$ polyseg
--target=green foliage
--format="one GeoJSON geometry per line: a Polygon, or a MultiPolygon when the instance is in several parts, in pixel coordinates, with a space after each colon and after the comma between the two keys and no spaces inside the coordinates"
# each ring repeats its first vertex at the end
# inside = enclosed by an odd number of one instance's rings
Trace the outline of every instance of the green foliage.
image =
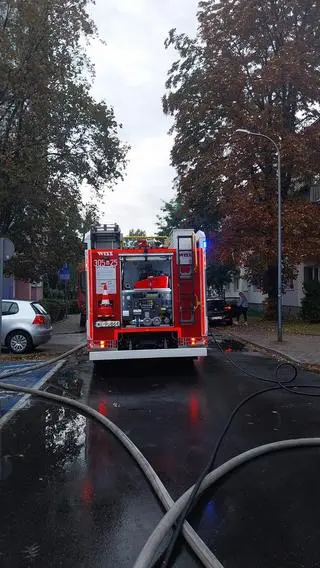
{"type": "Polygon", "coordinates": [[[65,303],[63,300],[55,299],[44,299],[40,302],[49,314],[50,314],[52,322],[56,322],[61,320],[64,318],[65,314],[65,310],[66,308],[65,303]]]}
{"type": "Polygon", "coordinates": [[[191,208],[188,204],[186,197],[179,194],[168,202],[164,202],[161,208],[161,214],[157,216],[156,224],[158,228],[157,233],[160,236],[168,236],[174,228],[200,228],[207,233],[214,231],[218,225],[218,215],[217,211],[207,209],[205,202],[201,203],[201,199],[200,197],[197,207],[191,208]]]}
{"type": "Polygon", "coordinates": [[[140,237],[145,237],[147,236],[146,231],[139,228],[137,229],[130,229],[128,234],[128,238],[129,236],[131,238],[125,239],[125,245],[128,247],[134,248],[138,246],[139,246],[140,237]]]}
{"type": "Polygon", "coordinates": [[[138,228],[139,229],[130,229],[128,235],[130,237],[145,237],[147,236],[146,231],[138,228]]]}
{"type": "Polygon", "coordinates": [[[78,314],[79,311],[76,300],[68,300],[67,305],[63,298],[46,298],[42,300],[41,299],[41,303],[50,315],[53,323],[55,322],[63,320],[65,316],[67,309],[67,314],[78,314]]]}
{"type": "Polygon", "coordinates": [[[177,58],[169,71],[163,103],[164,112],[172,116],[174,122],[171,131],[175,138],[170,161],[177,171],[176,186],[177,194],[186,211],[219,219],[221,261],[227,264],[231,259],[246,270],[249,281],[262,283],[272,299],[276,296],[276,281],[273,274],[277,261],[277,161],[274,147],[269,140],[235,133],[236,129],[246,129],[264,134],[281,145],[281,190],[283,202],[283,258],[285,279],[291,278],[295,266],[319,250],[318,206],[302,201],[313,183],[319,177],[320,100],[318,59],[320,30],[320,3],[303,0],[268,0],[261,2],[242,0],[208,0],[199,3],[197,36],[194,40],[171,29],[166,45],[175,49],[177,58]]]}
{"type": "Polygon", "coordinates": [[[169,236],[173,229],[180,228],[184,228],[186,220],[184,216],[183,208],[180,198],[176,197],[167,202],[163,202],[163,206],[161,208],[161,214],[157,216],[157,222],[156,220],[157,230],[157,234],[160,236],[169,236]]]}
{"type": "Polygon", "coordinates": [[[12,238],[18,255],[7,267],[19,278],[36,280],[45,274],[54,274],[65,261],[70,263],[79,261],[81,236],[88,217],[97,214],[94,207],[83,210],[80,187],[85,183],[99,199],[105,187],[109,188],[122,177],[127,147],[119,141],[119,128],[112,109],[103,101],[95,101],[90,93],[94,72],[84,50],[87,40],[96,36],[96,29],[87,11],[92,0],[36,0],[0,0],[0,27],[1,31],[0,54],[0,234],[12,238]]]}
{"type": "Polygon", "coordinates": [[[230,265],[224,265],[214,260],[208,261],[207,270],[207,283],[208,287],[212,287],[220,294],[221,294],[226,284],[230,283],[232,281],[233,277],[237,275],[239,271],[234,267],[230,265]]]}
{"type": "Polygon", "coordinates": [[[79,310],[79,308],[76,300],[74,299],[68,301],[68,309],[67,307],[68,314],[76,314],[80,313],[79,310]]]}
{"type": "Polygon", "coordinates": [[[320,282],[316,281],[309,281],[304,283],[305,296],[302,300],[301,314],[304,321],[310,322],[320,322],[320,282]]]}
{"type": "Polygon", "coordinates": [[[98,206],[96,202],[89,202],[84,204],[82,212],[82,225],[81,229],[82,241],[83,241],[86,234],[90,229],[92,227],[100,224],[100,220],[101,214],[100,214],[98,206]]]}
{"type": "Polygon", "coordinates": [[[51,299],[55,300],[59,299],[63,299],[65,295],[65,293],[63,289],[55,288],[51,288],[45,287],[44,290],[44,295],[45,299],[51,299]]]}

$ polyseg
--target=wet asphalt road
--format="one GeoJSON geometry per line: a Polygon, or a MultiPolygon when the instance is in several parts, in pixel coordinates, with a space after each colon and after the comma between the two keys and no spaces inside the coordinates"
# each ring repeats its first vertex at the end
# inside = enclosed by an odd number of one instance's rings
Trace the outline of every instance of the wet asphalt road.
{"type": "MultiPolygon", "coordinates": [[[[73,412],[38,401],[17,414],[0,432],[1,467],[0,496],[0,565],[8,568],[61,568],[130,568],[146,539],[161,517],[162,511],[141,473],[119,444],[99,426],[73,412]]],[[[208,358],[190,366],[180,361],[148,362],[107,366],[94,373],[91,365],[83,359],[74,369],[67,368],[57,382],[67,385],[74,378],[84,381],[82,397],[92,406],[116,422],[142,450],[175,499],[193,483],[203,467],[229,414],[242,398],[265,386],[235,369],[224,355],[213,349],[208,358]]],[[[214,490],[209,490],[191,517],[192,523],[226,568],[303,568],[320,567],[319,524],[320,495],[318,491],[320,458],[319,449],[304,449],[264,457],[238,470],[214,490]]],[[[299,397],[288,393],[271,392],[251,401],[237,416],[222,446],[217,462],[221,462],[254,446],[281,439],[320,435],[320,399],[299,397]]],[[[277,362],[257,353],[232,351],[225,354],[236,364],[264,376],[272,376],[277,362]]],[[[182,546],[173,565],[180,568],[193,568],[199,565],[188,550],[182,546]]],[[[319,384],[320,376],[299,371],[299,382],[319,384]]]]}

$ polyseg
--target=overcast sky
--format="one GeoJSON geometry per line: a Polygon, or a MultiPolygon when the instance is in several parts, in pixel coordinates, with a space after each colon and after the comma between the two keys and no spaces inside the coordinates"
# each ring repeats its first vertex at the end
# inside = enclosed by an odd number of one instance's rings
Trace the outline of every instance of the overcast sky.
{"type": "Polygon", "coordinates": [[[106,47],[96,42],[90,49],[89,54],[96,67],[96,79],[93,89],[94,96],[99,99],[103,98],[114,107],[118,121],[123,123],[122,136],[131,146],[126,178],[123,183],[119,183],[114,192],[106,194],[105,209],[102,220],[106,222],[118,222],[123,232],[127,233],[130,228],[144,228],[150,236],[155,229],[156,216],[160,211],[162,199],[167,200],[173,196],[172,183],[174,172],[169,163],[169,156],[172,138],[167,135],[171,120],[164,116],[161,104],[167,72],[176,55],[173,50],[165,50],[164,45],[169,29],[176,27],[178,31],[194,35],[196,30],[196,22],[197,0],[97,0],[92,12],[101,37],[107,42],[106,47]]]}

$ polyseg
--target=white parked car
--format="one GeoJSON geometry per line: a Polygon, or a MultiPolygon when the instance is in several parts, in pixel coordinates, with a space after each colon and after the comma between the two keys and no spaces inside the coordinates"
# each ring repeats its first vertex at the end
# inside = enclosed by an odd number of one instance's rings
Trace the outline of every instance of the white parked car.
{"type": "Polygon", "coordinates": [[[1,344],[9,349],[12,353],[19,354],[23,354],[32,350],[36,347],[49,341],[52,335],[52,329],[51,318],[42,305],[35,301],[17,300],[10,300],[6,299],[2,301],[2,321],[1,344]]]}

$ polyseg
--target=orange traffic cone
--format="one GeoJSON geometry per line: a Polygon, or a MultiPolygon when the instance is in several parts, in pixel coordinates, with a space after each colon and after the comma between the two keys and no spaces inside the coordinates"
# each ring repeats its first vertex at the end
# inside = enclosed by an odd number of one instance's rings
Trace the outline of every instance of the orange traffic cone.
{"type": "Polygon", "coordinates": [[[108,287],[106,283],[105,283],[103,287],[102,299],[101,302],[99,310],[100,314],[99,312],[100,317],[108,317],[112,316],[112,308],[108,293],[108,287]]]}
{"type": "Polygon", "coordinates": [[[105,283],[103,289],[102,299],[101,304],[103,306],[111,306],[110,299],[109,301],[108,288],[107,283],[105,283]]]}

